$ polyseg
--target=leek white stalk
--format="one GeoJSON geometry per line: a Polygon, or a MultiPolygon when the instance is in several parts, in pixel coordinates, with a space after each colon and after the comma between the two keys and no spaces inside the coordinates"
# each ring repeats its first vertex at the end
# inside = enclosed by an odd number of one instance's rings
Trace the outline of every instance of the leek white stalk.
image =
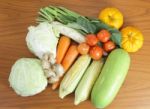
{"type": "Polygon", "coordinates": [[[50,23],[52,24],[55,29],[56,27],[56,31],[57,30],[62,34],[70,38],[79,43],[85,42],[85,37],[80,33],[74,29],[71,28],[59,22],[53,21],[55,22],[50,23]]]}

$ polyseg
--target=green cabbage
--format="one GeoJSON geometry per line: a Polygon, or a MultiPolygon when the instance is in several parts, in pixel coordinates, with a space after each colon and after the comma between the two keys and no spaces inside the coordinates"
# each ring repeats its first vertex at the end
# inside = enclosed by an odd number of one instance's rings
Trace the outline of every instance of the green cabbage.
{"type": "Polygon", "coordinates": [[[41,61],[37,59],[29,58],[22,58],[18,60],[17,60],[13,66],[12,67],[11,72],[9,78],[10,85],[18,95],[25,96],[29,96],[34,95],[41,92],[42,91],[46,88],[47,84],[48,83],[41,65],[41,61]]]}
{"type": "Polygon", "coordinates": [[[27,45],[30,51],[36,55],[37,57],[42,58],[42,57],[44,53],[51,53],[55,56],[53,57],[56,57],[56,49],[58,41],[59,33],[59,31],[57,29],[53,28],[53,26],[47,22],[42,22],[44,23],[40,23],[38,26],[34,27],[36,26],[30,26],[28,29],[29,31],[26,38],[27,45]]]}

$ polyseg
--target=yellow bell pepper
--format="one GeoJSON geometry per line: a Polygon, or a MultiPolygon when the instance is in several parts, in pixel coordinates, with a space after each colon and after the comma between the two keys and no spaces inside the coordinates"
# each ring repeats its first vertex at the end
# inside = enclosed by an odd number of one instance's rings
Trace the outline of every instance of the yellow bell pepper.
{"type": "Polygon", "coordinates": [[[128,52],[136,52],[137,51],[142,47],[144,38],[143,37],[142,33],[136,28],[131,26],[127,26],[129,27],[124,28],[121,30],[122,36],[122,40],[121,44],[123,49],[124,49],[128,52]]]}
{"type": "Polygon", "coordinates": [[[122,14],[118,9],[114,8],[105,8],[105,9],[101,11],[99,15],[99,19],[103,21],[105,23],[115,28],[119,29],[123,24],[123,15],[122,14]]]}

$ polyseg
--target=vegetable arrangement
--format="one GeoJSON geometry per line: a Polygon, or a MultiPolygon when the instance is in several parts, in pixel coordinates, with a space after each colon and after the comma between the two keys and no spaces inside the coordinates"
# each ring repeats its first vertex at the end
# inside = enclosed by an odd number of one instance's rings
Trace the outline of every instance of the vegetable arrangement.
{"type": "Polygon", "coordinates": [[[137,28],[130,26],[128,26],[120,30],[123,24],[123,15],[118,9],[114,8],[106,8],[100,12],[98,18],[92,18],[84,16],[63,7],[49,6],[50,7],[41,8],[38,15],[37,22],[40,24],[36,26],[29,26],[29,31],[26,38],[27,46],[32,53],[40,59],[27,58],[23,58],[16,61],[11,70],[9,78],[10,85],[18,95],[25,96],[31,96],[39,93],[45,89],[48,83],[52,85],[52,90],[59,88],[59,97],[63,99],[64,97],[73,92],[75,92],[75,99],[74,104],[77,105],[82,102],[90,98],[93,105],[97,108],[104,108],[108,106],[113,100],[117,94],[123,83],[127,74],[130,64],[130,57],[128,52],[136,52],[142,47],[144,38],[141,32],[137,28]]]}

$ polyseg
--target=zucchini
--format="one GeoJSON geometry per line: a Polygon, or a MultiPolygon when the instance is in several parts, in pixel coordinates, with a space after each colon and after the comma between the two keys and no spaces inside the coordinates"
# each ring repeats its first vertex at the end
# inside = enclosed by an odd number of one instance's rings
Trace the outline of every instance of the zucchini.
{"type": "Polygon", "coordinates": [[[96,107],[97,108],[104,108],[108,106],[113,100],[117,94],[122,84],[123,83],[128,71],[130,63],[130,58],[127,52],[122,49],[117,49],[113,51],[112,51],[108,57],[105,63],[101,73],[96,82],[92,90],[91,96],[91,100],[92,102],[96,107]]]}

